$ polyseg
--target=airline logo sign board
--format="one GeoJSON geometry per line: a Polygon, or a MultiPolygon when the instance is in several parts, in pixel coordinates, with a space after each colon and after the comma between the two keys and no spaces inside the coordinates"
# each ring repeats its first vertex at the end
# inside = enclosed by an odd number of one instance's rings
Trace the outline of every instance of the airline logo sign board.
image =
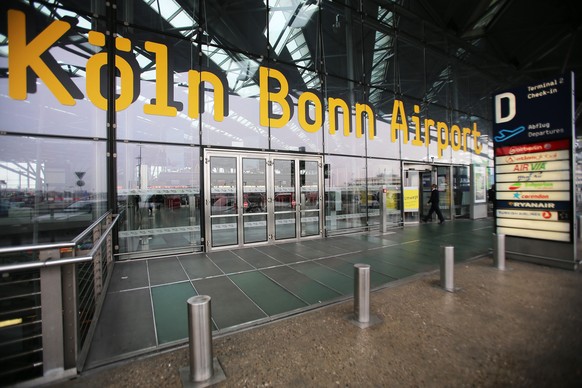
{"type": "Polygon", "coordinates": [[[494,108],[493,136],[495,148],[496,216],[496,233],[511,236],[567,242],[573,242],[574,187],[572,179],[573,164],[572,160],[574,127],[573,122],[573,73],[501,92],[493,96],[494,108]]]}

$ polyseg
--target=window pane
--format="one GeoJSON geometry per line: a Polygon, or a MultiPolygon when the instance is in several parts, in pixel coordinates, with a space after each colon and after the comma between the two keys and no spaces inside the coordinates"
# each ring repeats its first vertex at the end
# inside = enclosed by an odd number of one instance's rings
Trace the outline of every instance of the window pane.
{"type": "Polygon", "coordinates": [[[43,242],[54,242],[69,241],[82,231],[109,208],[106,201],[105,154],[105,143],[100,141],[86,141],[3,136],[0,145],[0,246],[10,246],[43,242]]]}

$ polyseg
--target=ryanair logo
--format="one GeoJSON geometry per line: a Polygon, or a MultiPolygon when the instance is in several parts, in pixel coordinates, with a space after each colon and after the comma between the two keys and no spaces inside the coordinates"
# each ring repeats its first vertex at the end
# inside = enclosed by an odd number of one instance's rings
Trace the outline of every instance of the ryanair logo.
{"type": "Polygon", "coordinates": [[[509,206],[519,208],[542,208],[553,209],[556,207],[554,203],[540,202],[512,202],[511,200],[508,204],[509,206]]]}

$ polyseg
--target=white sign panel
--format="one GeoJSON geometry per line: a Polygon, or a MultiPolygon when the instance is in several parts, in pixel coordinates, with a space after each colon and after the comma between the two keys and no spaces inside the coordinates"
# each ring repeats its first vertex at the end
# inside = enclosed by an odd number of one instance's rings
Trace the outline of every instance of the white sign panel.
{"type": "Polygon", "coordinates": [[[539,171],[535,172],[524,172],[516,173],[496,174],[496,182],[513,182],[536,181],[553,181],[568,180],[570,179],[570,175],[569,171],[539,171]]]}
{"type": "Polygon", "coordinates": [[[566,191],[570,189],[570,185],[569,181],[540,181],[542,182],[534,181],[528,181],[522,182],[516,181],[512,183],[505,183],[503,182],[497,183],[496,187],[497,191],[521,191],[519,190],[528,191],[548,191],[557,190],[566,191]]]}
{"type": "Polygon", "coordinates": [[[499,200],[528,201],[530,200],[537,201],[570,201],[570,192],[551,192],[547,191],[543,192],[528,192],[522,191],[508,192],[504,192],[498,191],[496,194],[496,199],[499,200]]]}
{"type": "Polygon", "coordinates": [[[549,221],[558,221],[558,214],[556,211],[538,210],[527,210],[505,209],[498,209],[496,212],[497,217],[502,218],[513,218],[534,220],[549,221]]]}
{"type": "Polygon", "coordinates": [[[498,218],[497,223],[498,227],[507,227],[527,229],[545,231],[562,232],[566,233],[570,231],[570,226],[568,222],[552,222],[544,221],[526,220],[518,219],[502,218],[498,218]]]}
{"type": "Polygon", "coordinates": [[[497,227],[497,233],[500,234],[522,237],[534,238],[546,240],[550,240],[567,242],[570,241],[570,233],[553,232],[542,230],[531,230],[515,228],[503,227],[497,227]]]}
{"type": "Polygon", "coordinates": [[[509,164],[496,166],[496,173],[520,173],[538,171],[547,171],[570,170],[570,162],[566,160],[563,161],[536,162],[526,163],[509,164]]]}
{"type": "Polygon", "coordinates": [[[532,153],[515,155],[497,156],[494,161],[499,165],[504,164],[526,163],[533,162],[549,161],[562,160],[569,160],[569,150],[562,150],[560,151],[552,151],[548,152],[532,153]]]}

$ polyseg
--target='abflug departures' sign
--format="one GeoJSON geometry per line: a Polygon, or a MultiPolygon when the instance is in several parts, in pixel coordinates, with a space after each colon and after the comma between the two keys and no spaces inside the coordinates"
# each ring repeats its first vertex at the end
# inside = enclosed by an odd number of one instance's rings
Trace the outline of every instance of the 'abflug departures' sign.
{"type": "Polygon", "coordinates": [[[573,121],[573,74],[567,74],[552,79],[501,92],[493,96],[494,106],[494,121],[493,130],[495,150],[496,212],[496,233],[509,236],[524,237],[565,242],[572,242],[573,230],[573,194],[572,173],[573,121]]]}

